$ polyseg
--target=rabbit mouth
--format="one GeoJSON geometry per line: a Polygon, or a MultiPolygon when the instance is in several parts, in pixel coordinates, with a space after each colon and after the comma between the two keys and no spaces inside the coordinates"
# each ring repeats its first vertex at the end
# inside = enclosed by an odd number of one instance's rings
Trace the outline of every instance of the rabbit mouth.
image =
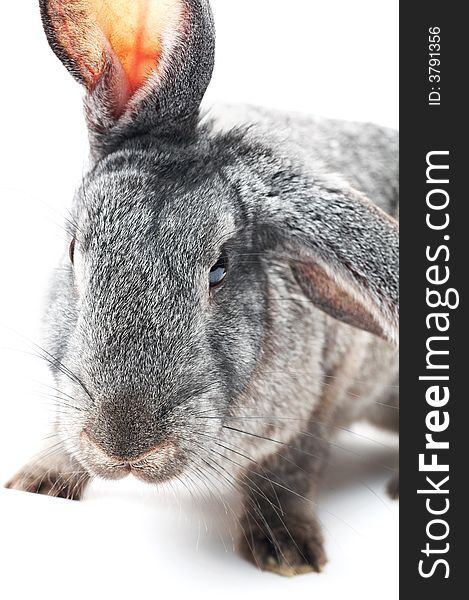
{"type": "Polygon", "coordinates": [[[149,483],[161,483],[177,476],[183,471],[184,461],[182,455],[173,442],[166,442],[160,443],[136,457],[119,457],[110,455],[96,440],[89,432],[83,430],[80,437],[80,444],[84,463],[94,474],[105,479],[117,480],[122,479],[132,474],[139,480],[149,483]]]}

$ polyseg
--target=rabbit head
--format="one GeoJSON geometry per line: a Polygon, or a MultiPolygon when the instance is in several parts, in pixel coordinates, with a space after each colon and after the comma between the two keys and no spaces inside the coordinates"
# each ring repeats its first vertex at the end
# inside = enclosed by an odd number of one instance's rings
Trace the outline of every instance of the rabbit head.
{"type": "Polygon", "coordinates": [[[74,77],[86,87],[85,110],[90,136],[92,166],[75,198],[66,267],[54,285],[49,313],[50,351],[48,358],[63,394],[68,398],[67,409],[59,413],[59,433],[68,449],[88,470],[113,479],[132,472],[146,481],[160,481],[177,475],[198,457],[210,439],[217,439],[224,416],[251,380],[273,325],[270,303],[269,270],[274,259],[287,266],[307,298],[333,317],[396,342],[398,301],[398,234],[396,222],[352,189],[309,174],[281,149],[276,150],[241,129],[220,135],[199,122],[199,106],[211,76],[214,58],[214,28],[207,0],[41,0],[43,21],[51,47],[74,77]]]}

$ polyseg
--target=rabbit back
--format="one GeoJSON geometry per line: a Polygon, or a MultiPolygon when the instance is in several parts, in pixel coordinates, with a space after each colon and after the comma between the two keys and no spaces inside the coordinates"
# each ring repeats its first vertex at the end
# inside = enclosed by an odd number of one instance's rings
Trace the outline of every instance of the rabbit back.
{"type": "Polygon", "coordinates": [[[296,152],[304,163],[309,164],[315,169],[320,168],[335,176],[341,178],[368,197],[374,203],[394,218],[398,218],[399,208],[399,136],[397,131],[371,123],[352,122],[312,116],[308,114],[289,112],[250,105],[219,104],[212,107],[205,112],[205,119],[212,120],[214,129],[218,131],[228,131],[235,128],[248,125],[251,131],[267,145],[296,152]]]}

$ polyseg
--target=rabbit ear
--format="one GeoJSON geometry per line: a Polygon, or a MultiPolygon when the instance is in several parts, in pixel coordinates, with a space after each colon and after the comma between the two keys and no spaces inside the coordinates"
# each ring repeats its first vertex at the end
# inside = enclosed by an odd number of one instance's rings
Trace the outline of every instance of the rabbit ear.
{"type": "Polygon", "coordinates": [[[398,223],[364,197],[351,189],[330,189],[314,186],[306,190],[299,185],[296,194],[275,198],[264,207],[264,232],[273,247],[281,250],[283,257],[289,260],[296,279],[307,297],[328,314],[344,322],[382,337],[397,345],[398,341],[399,297],[399,234],[398,223]]]}
{"type": "Polygon", "coordinates": [[[99,138],[110,133],[116,123],[124,121],[130,129],[142,130],[151,128],[172,129],[196,114],[211,77],[214,59],[214,27],[208,0],[40,0],[43,23],[51,47],[70,72],[87,89],[86,110],[92,136],[99,138]]]}

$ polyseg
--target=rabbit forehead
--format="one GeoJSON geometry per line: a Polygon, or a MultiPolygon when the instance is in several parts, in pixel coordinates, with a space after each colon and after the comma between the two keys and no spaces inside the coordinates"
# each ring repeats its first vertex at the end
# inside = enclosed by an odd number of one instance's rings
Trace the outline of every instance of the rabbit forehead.
{"type": "Polygon", "coordinates": [[[125,169],[119,172],[103,173],[91,179],[82,189],[78,212],[78,224],[83,242],[83,250],[95,250],[101,247],[112,245],[115,249],[135,246],[135,250],[145,254],[147,250],[169,255],[173,254],[179,249],[188,251],[195,257],[213,258],[213,252],[219,251],[221,245],[240,229],[240,212],[236,206],[235,194],[218,178],[197,182],[191,181],[190,178],[174,181],[153,173],[146,175],[137,169],[125,169]]]}

